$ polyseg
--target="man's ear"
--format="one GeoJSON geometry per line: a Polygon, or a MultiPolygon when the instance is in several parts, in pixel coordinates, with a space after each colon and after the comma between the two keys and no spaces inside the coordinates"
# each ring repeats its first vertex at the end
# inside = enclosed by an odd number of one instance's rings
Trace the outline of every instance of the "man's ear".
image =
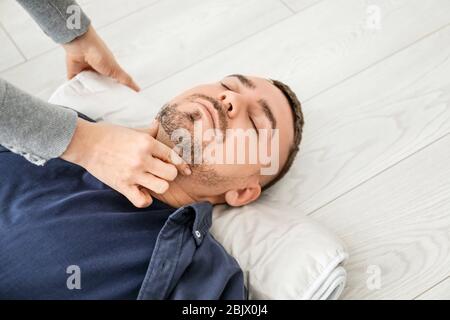
{"type": "Polygon", "coordinates": [[[258,199],[261,193],[261,188],[260,183],[256,181],[252,182],[244,188],[240,189],[236,189],[230,190],[225,193],[225,200],[228,205],[237,207],[245,205],[250,203],[258,199]]]}

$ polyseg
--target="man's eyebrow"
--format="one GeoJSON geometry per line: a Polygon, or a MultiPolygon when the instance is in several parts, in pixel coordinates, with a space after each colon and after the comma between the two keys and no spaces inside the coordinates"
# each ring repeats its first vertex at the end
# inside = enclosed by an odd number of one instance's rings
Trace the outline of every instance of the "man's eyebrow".
{"type": "Polygon", "coordinates": [[[273,114],[269,105],[265,99],[260,99],[259,98],[258,103],[262,108],[265,115],[269,120],[271,123],[272,129],[275,129],[276,127],[276,120],[273,114]]]}
{"type": "Polygon", "coordinates": [[[253,81],[243,75],[239,74],[234,74],[226,76],[229,77],[235,77],[240,81],[242,85],[250,89],[255,89],[256,87],[253,81]]]}

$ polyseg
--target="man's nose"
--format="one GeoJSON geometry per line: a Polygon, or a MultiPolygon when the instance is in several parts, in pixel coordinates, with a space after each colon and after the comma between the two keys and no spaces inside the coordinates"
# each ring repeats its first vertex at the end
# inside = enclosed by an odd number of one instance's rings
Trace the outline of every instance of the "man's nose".
{"type": "Polygon", "coordinates": [[[230,119],[236,118],[239,114],[245,110],[247,104],[242,96],[236,93],[232,92],[225,92],[227,93],[222,93],[219,97],[219,99],[222,103],[224,105],[226,114],[227,114],[230,119]]]}

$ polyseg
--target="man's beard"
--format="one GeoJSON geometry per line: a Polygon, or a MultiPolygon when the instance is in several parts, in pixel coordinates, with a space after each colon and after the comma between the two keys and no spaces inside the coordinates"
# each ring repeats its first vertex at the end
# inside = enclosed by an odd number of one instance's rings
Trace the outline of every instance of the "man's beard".
{"type": "MultiPolygon", "coordinates": [[[[201,150],[209,143],[202,141],[202,137],[195,137],[194,132],[194,125],[195,121],[201,121],[202,117],[200,112],[196,110],[189,112],[178,111],[178,104],[174,104],[166,103],[161,109],[157,116],[157,119],[164,130],[168,138],[173,145],[179,145],[184,143],[181,140],[175,141],[174,132],[179,129],[183,129],[189,132],[190,137],[184,141],[189,141],[190,159],[184,159],[189,163],[193,173],[192,177],[199,179],[202,184],[209,185],[216,185],[220,183],[225,183],[231,178],[222,176],[214,169],[204,164],[193,161],[199,152],[202,158],[201,150]]],[[[222,137],[225,137],[225,132],[228,125],[225,111],[221,104],[214,98],[201,94],[194,94],[186,98],[186,102],[196,102],[196,99],[203,99],[211,102],[214,107],[217,111],[219,120],[218,128],[214,130],[218,130],[222,137]]]]}
{"type": "MultiPolygon", "coordinates": [[[[177,110],[178,104],[174,104],[166,103],[158,113],[157,118],[168,135],[171,136],[176,129],[183,128],[189,131],[193,136],[193,127],[194,121],[201,120],[201,113],[197,110],[190,112],[182,112],[177,110]]],[[[216,130],[220,130],[221,135],[225,138],[225,133],[228,123],[224,107],[222,103],[212,97],[202,94],[193,94],[184,99],[187,102],[199,103],[195,100],[201,99],[209,101],[217,112],[219,120],[219,128],[215,128],[216,130]]]]}

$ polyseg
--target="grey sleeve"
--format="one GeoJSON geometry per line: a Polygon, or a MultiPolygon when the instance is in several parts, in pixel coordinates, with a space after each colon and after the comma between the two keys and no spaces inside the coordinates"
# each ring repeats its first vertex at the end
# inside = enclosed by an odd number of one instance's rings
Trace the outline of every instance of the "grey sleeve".
{"type": "Polygon", "coordinates": [[[0,78],[0,144],[10,150],[23,156],[28,160],[38,165],[43,165],[47,160],[58,157],[65,151],[70,142],[75,131],[77,120],[77,113],[73,110],[63,107],[45,102],[30,95],[24,92],[5,81],[0,78]]]}
{"type": "Polygon", "coordinates": [[[87,31],[90,24],[90,20],[77,4],[76,1],[68,0],[17,0],[24,9],[28,11],[28,12],[39,25],[44,32],[56,42],[62,44],[67,43],[82,35],[87,31]]]}

